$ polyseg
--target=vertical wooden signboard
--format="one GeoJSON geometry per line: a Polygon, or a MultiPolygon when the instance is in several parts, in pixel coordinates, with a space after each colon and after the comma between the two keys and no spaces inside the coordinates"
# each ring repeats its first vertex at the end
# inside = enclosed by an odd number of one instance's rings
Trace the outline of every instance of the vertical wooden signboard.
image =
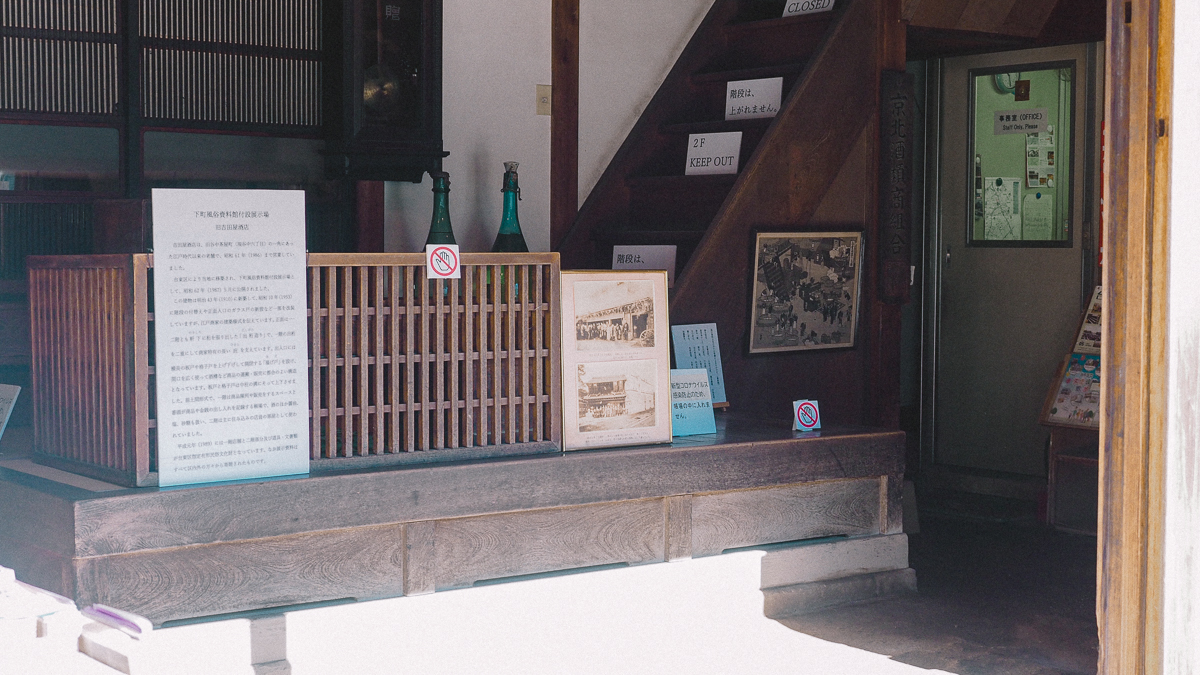
{"type": "Polygon", "coordinates": [[[881,80],[882,92],[881,139],[880,244],[879,258],[881,262],[880,287],[881,298],[885,301],[904,303],[909,299],[911,248],[912,154],[913,149],[914,87],[912,75],[899,71],[883,70],[881,80]]]}

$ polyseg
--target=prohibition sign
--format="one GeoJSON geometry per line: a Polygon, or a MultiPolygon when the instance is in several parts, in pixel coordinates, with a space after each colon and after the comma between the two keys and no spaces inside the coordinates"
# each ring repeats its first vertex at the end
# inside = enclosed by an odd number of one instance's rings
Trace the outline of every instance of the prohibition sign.
{"type": "Polygon", "coordinates": [[[459,263],[458,257],[454,250],[446,246],[440,246],[433,249],[429,256],[430,264],[430,268],[433,274],[441,278],[447,278],[454,277],[458,271],[459,263]]]}
{"type": "Polygon", "coordinates": [[[816,405],[809,401],[804,401],[797,407],[796,411],[797,421],[800,427],[804,429],[812,429],[819,426],[819,413],[816,405]]]}

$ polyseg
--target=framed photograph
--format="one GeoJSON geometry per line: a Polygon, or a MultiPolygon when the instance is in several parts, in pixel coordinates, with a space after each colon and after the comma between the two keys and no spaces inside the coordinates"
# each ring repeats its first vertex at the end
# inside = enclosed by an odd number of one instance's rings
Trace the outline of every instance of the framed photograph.
{"type": "Polygon", "coordinates": [[[666,271],[564,271],[561,276],[563,393],[564,417],[563,442],[565,450],[671,442],[669,329],[668,324],[666,271]]]}
{"type": "Polygon", "coordinates": [[[749,350],[751,354],[854,347],[862,272],[861,232],[785,233],[760,233],[755,236],[749,350]]]}

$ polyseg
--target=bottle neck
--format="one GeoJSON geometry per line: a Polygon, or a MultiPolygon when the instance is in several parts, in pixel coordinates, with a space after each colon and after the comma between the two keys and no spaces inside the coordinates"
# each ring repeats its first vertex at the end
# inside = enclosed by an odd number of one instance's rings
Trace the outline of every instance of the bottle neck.
{"type": "Polygon", "coordinates": [[[517,234],[521,233],[518,215],[518,208],[517,203],[518,199],[516,190],[512,191],[506,189],[503,192],[503,208],[502,217],[499,230],[500,234],[517,234]]]}
{"type": "Polygon", "coordinates": [[[434,205],[429,234],[426,244],[454,244],[455,242],[450,219],[448,205],[448,187],[443,179],[435,179],[433,190],[434,198],[434,205]]]}

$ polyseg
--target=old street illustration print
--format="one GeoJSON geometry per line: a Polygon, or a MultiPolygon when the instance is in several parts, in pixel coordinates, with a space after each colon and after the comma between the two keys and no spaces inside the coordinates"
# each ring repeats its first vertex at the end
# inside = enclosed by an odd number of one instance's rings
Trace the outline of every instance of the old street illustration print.
{"type": "Polygon", "coordinates": [[[854,345],[861,275],[861,233],[759,233],[756,239],[749,352],[762,353],[850,347],[854,345]]]}

